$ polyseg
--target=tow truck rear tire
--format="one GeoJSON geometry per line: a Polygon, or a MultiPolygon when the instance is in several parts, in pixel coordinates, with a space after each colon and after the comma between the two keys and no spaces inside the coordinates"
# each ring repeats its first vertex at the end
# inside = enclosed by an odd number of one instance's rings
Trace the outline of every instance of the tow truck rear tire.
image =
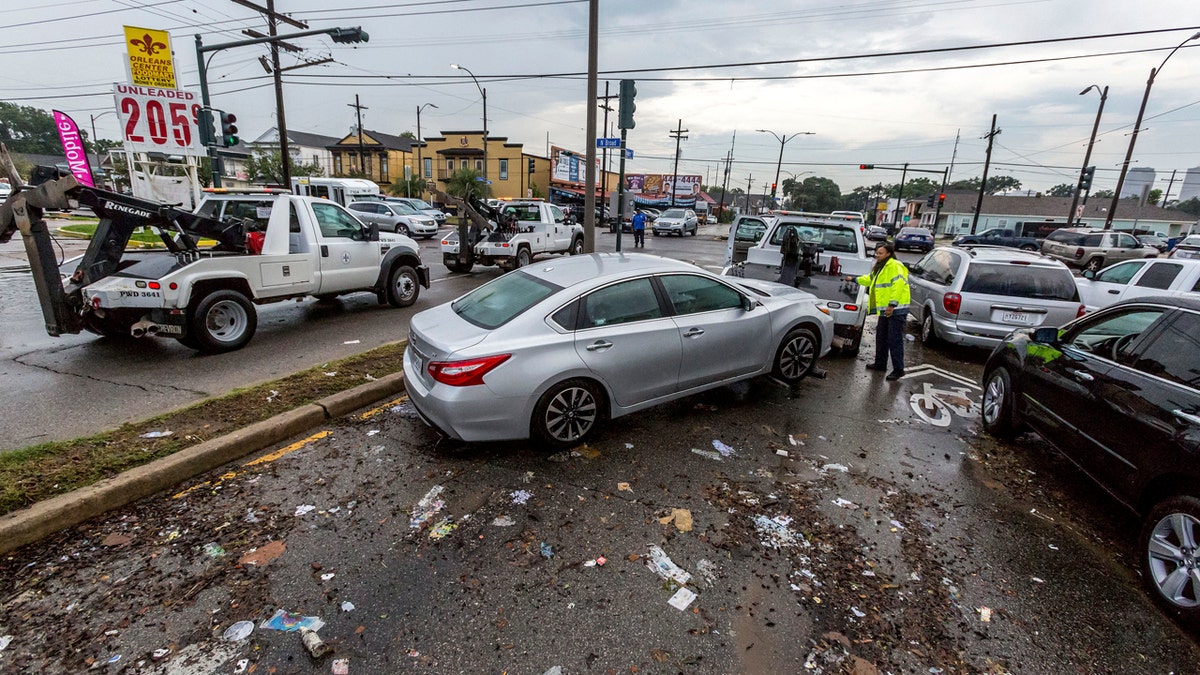
{"type": "Polygon", "coordinates": [[[576,237],[572,242],[571,246],[568,252],[571,256],[582,254],[584,251],[584,239],[581,237],[576,237]]]}
{"type": "Polygon", "coordinates": [[[414,268],[408,265],[394,265],[389,274],[389,284],[387,290],[387,301],[394,307],[400,308],[410,306],[416,302],[420,292],[420,285],[419,278],[414,268]]]}
{"type": "Polygon", "coordinates": [[[208,353],[219,353],[237,350],[246,345],[253,336],[257,327],[257,315],[253,304],[240,292],[227,289],[211,291],[197,301],[189,317],[189,331],[200,351],[208,353]]]}
{"type": "Polygon", "coordinates": [[[515,259],[515,267],[518,268],[527,266],[532,263],[532,255],[529,248],[522,245],[518,250],[515,259]]]}

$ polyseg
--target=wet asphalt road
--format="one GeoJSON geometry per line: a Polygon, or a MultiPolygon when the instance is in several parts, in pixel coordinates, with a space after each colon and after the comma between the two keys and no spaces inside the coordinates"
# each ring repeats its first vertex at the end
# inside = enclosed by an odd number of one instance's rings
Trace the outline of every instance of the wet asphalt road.
{"type": "Polygon", "coordinates": [[[1200,671],[1200,647],[1156,610],[1140,589],[1129,546],[1137,524],[1034,436],[1005,446],[978,435],[978,389],[960,380],[978,378],[984,354],[973,350],[927,350],[908,342],[909,377],[893,384],[863,370],[864,359],[826,358],[827,375],[790,390],[768,380],[721,389],[617,420],[575,453],[550,454],[524,443],[465,445],[448,442],[423,425],[403,399],[343,420],[251,466],[237,465],[24,549],[0,561],[0,575],[9,582],[0,598],[0,633],[15,636],[1,656],[6,672],[77,672],[91,665],[113,673],[323,673],[349,658],[349,673],[544,673],[556,665],[565,673],[937,673],[1194,673],[1200,671]],[[224,643],[219,638],[234,621],[262,622],[280,608],[324,620],[320,635],[336,651],[314,662],[296,634],[257,628],[242,642],[224,643]],[[653,544],[692,576],[686,586],[699,595],[682,611],[668,604],[676,589],[645,566],[653,544]],[[442,508],[412,525],[420,500],[440,485],[442,508]]]}

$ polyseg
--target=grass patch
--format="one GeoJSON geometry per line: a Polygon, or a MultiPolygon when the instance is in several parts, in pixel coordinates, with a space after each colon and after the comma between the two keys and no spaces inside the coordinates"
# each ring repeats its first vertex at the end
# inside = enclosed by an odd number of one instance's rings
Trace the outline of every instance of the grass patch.
{"type": "MultiPolygon", "coordinates": [[[[98,222],[94,221],[90,223],[81,222],[60,226],[57,231],[72,238],[89,239],[93,237],[98,226],[98,222]]],[[[137,228],[130,237],[130,244],[140,247],[154,247],[165,248],[162,238],[149,228],[137,228]]],[[[216,240],[200,239],[196,241],[198,247],[208,247],[216,244],[216,240]]]]}
{"type": "Polygon", "coordinates": [[[182,409],[139,422],[126,424],[114,430],[79,439],[52,442],[0,453],[0,515],[57,495],[63,494],[268,418],[365,383],[369,377],[378,378],[400,371],[405,342],[387,345],[253,387],[235,390],[227,395],[206,400],[182,409]],[[141,438],[143,433],[171,430],[172,436],[153,439],[141,438]]]}

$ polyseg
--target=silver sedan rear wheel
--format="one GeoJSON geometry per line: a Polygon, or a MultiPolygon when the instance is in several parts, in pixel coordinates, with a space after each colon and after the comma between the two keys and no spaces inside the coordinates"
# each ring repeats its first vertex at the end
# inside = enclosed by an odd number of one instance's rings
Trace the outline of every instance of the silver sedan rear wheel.
{"type": "Polygon", "coordinates": [[[592,432],[600,418],[601,406],[601,395],[597,386],[585,379],[566,380],[554,386],[541,397],[535,407],[531,428],[532,435],[546,445],[558,448],[567,448],[579,444],[592,432]]]}

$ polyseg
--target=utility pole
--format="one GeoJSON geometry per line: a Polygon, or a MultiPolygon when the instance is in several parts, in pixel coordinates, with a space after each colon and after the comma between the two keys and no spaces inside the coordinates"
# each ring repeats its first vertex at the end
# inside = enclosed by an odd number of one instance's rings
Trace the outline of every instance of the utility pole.
{"type": "Polygon", "coordinates": [[[597,97],[598,47],[598,11],[599,0],[589,0],[588,27],[588,60],[587,95],[588,101],[586,121],[586,135],[587,139],[585,180],[584,217],[585,252],[595,252],[595,242],[596,152],[596,108],[593,103],[597,97]]]}
{"type": "Polygon", "coordinates": [[[671,189],[671,207],[675,207],[675,195],[677,191],[678,167],[680,152],[680,141],[688,138],[685,134],[688,130],[682,128],[682,120],[680,119],[676,130],[670,130],[670,136],[676,140],[676,144],[675,157],[671,189]]]}
{"type": "Polygon", "coordinates": [[[1002,131],[996,128],[997,114],[994,113],[992,118],[991,129],[984,137],[988,140],[985,163],[978,196],[970,232],[972,234],[976,233],[979,218],[986,187],[990,162],[993,146],[994,137],[1002,131]]]}
{"type": "Polygon", "coordinates": [[[752,174],[748,176],[746,195],[746,213],[749,214],[750,212],[750,204],[752,181],[752,174]]]}
{"type": "Polygon", "coordinates": [[[1177,170],[1173,170],[1169,181],[1167,190],[1163,194],[1160,199],[1160,207],[1165,208],[1170,191],[1172,188],[1175,181],[1177,170]]]}
{"type": "Polygon", "coordinates": [[[736,131],[735,129],[731,142],[731,147],[728,152],[724,172],[724,178],[722,186],[722,193],[720,203],[718,209],[718,223],[723,213],[726,192],[727,192],[733,158],[733,152],[736,140],[736,131]]]}
{"type": "Polygon", "coordinates": [[[363,130],[362,131],[361,111],[368,108],[359,104],[359,95],[356,95],[354,104],[346,104],[356,109],[357,121],[358,151],[358,169],[365,176],[369,178],[366,174],[364,159],[363,130]]]}
{"type": "MultiPolygon", "coordinates": [[[[1100,103],[1086,151],[1076,188],[1074,192],[1072,202],[1068,216],[1067,225],[1071,226],[1073,218],[1077,220],[1076,211],[1080,198],[1080,194],[1084,188],[1085,176],[1097,133],[1098,127],[1108,94],[1108,87],[1106,86],[1101,90],[1095,84],[1080,92],[1080,96],[1086,94],[1093,89],[1100,91],[1100,103]]],[[[1087,190],[1090,196],[1090,184],[1087,190]]],[[[1082,202],[1086,206],[1086,198],[1082,202]]]]}
{"type": "Polygon", "coordinates": [[[906,176],[909,164],[907,162],[903,164],[902,173],[902,178],[899,187],[897,199],[897,205],[896,214],[892,222],[893,228],[898,231],[903,211],[902,200],[903,191],[906,180],[906,176]]]}
{"type": "MultiPolygon", "coordinates": [[[[604,101],[599,107],[604,111],[603,128],[607,136],[609,129],[608,113],[615,110],[609,103],[610,100],[619,98],[619,95],[610,95],[610,82],[606,80],[605,85],[605,95],[597,97],[597,100],[604,101]]],[[[606,145],[602,151],[602,168],[601,177],[602,193],[606,191],[607,183],[605,179],[605,175],[608,170],[608,149],[606,145]]]]}

